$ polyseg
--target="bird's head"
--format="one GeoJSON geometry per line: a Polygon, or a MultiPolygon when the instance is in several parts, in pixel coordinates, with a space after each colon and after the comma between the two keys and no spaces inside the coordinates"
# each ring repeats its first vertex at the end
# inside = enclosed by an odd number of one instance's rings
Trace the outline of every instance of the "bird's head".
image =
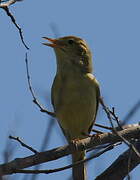
{"type": "Polygon", "coordinates": [[[55,39],[50,38],[46,37],[43,37],[44,39],[50,41],[47,43],[42,43],[45,45],[49,46],[53,48],[55,52],[57,61],[58,61],[58,65],[63,65],[65,64],[69,66],[74,65],[75,68],[79,68],[84,72],[91,72],[92,70],[92,56],[89,48],[87,44],[83,39],[73,36],[65,36],[67,37],[63,37],[55,39]]]}

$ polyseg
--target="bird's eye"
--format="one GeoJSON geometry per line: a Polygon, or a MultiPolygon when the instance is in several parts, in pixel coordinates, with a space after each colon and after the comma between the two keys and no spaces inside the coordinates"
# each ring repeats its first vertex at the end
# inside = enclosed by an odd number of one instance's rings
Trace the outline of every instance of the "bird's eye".
{"type": "Polygon", "coordinates": [[[68,43],[71,45],[75,42],[71,39],[67,41],[69,42],[68,43]]]}

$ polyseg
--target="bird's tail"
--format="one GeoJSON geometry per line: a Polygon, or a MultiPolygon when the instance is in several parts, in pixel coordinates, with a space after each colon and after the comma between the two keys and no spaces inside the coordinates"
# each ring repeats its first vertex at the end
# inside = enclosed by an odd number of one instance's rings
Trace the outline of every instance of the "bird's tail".
{"type": "MultiPolygon", "coordinates": [[[[73,180],[86,180],[86,170],[85,163],[81,163],[83,164],[80,164],[76,166],[74,166],[72,170],[73,180]]],[[[77,152],[73,154],[72,155],[72,162],[75,163],[78,161],[84,160],[85,158],[85,151],[80,151],[82,152],[77,152]]]]}

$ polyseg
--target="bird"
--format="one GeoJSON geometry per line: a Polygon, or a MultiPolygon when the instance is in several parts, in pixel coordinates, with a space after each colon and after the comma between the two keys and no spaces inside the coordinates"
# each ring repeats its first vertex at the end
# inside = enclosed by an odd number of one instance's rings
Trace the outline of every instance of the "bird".
{"type": "MultiPolygon", "coordinates": [[[[99,104],[100,93],[100,89],[99,84],[92,72],[93,72],[92,59],[92,54],[85,40],[81,38],[74,36],[67,36],[63,37],[54,39],[47,37],[42,37],[48,41],[42,44],[53,48],[56,56],[56,60],[57,68],[51,91],[51,95],[52,103],[56,117],[65,137],[69,143],[76,141],[81,140],[87,137],[90,133],[95,122],[96,117],[99,104]]],[[[72,172],[73,180],[86,180],[87,178],[85,163],[83,163],[73,167],[72,172]]],[[[72,164],[85,159],[86,151],[77,151],[72,154],[72,164]]]]}

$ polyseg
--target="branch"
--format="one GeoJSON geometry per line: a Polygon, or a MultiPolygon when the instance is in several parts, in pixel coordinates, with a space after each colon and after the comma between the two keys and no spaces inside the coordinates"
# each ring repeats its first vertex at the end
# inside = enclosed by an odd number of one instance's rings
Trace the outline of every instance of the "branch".
{"type": "Polygon", "coordinates": [[[31,80],[30,81],[31,78],[30,77],[28,63],[28,57],[26,52],[25,62],[26,64],[26,71],[27,75],[28,85],[30,91],[33,98],[33,102],[39,107],[41,112],[43,112],[48,113],[46,114],[53,116],[51,117],[55,117],[55,113],[54,112],[50,112],[46,109],[44,109],[44,108],[39,102],[35,95],[34,91],[32,87],[31,80]]]}
{"type": "Polygon", "coordinates": [[[114,126],[113,122],[112,121],[112,120],[116,120],[116,121],[118,124],[119,127],[120,125],[120,129],[123,129],[120,124],[119,121],[119,120],[115,113],[114,108],[113,109],[112,107],[113,111],[110,111],[110,110],[104,103],[102,98],[100,98],[100,102],[103,107],[104,111],[105,111],[110,123],[112,127],[112,132],[113,132],[122,139],[122,141],[136,153],[139,158],[140,158],[140,154],[135,147],[136,146],[132,146],[134,145],[126,139],[124,138],[126,137],[121,136],[114,126]],[[112,117],[113,115],[113,119],[112,117]]]}
{"type": "Polygon", "coordinates": [[[47,174],[61,171],[74,167],[78,165],[86,162],[93,159],[98,157],[104,153],[108,151],[113,149],[115,146],[120,145],[118,144],[112,144],[114,145],[109,145],[108,147],[101,151],[95,154],[90,156],[90,157],[85,159],[72,164],[70,164],[70,165],[55,169],[47,170],[22,170],[18,169],[13,172],[16,173],[20,173],[33,174],[37,174],[42,173],[40,174],[44,173],[42,174],[47,174]]]}
{"type": "MultiPolygon", "coordinates": [[[[128,174],[128,173],[133,170],[136,166],[140,164],[140,158],[138,158],[138,157],[135,153],[135,152],[129,149],[128,149],[115,160],[110,167],[109,167],[101,174],[97,177],[96,176],[96,180],[113,180],[111,179],[123,180],[128,174]],[[129,163],[129,172],[128,170],[128,161],[129,163]],[[130,154],[130,150],[131,152],[131,157],[130,154]]],[[[140,141],[139,141],[134,144],[137,150],[140,152],[140,141]]]]}
{"type": "Polygon", "coordinates": [[[21,145],[22,146],[26,148],[36,154],[37,153],[39,152],[37,151],[30,146],[29,146],[22,141],[21,140],[19,137],[15,137],[10,135],[9,138],[10,139],[12,139],[18,141],[21,145]]]}
{"type": "Polygon", "coordinates": [[[24,40],[23,33],[22,35],[22,30],[18,24],[17,25],[16,20],[12,14],[9,10],[9,6],[17,2],[21,1],[23,0],[10,0],[8,1],[3,3],[3,1],[1,2],[0,0],[0,8],[2,8],[11,19],[12,23],[15,25],[19,32],[20,37],[23,45],[24,45],[27,50],[29,50],[29,48],[26,44],[24,40]]]}
{"type": "MultiPolygon", "coordinates": [[[[5,175],[14,173],[16,169],[21,169],[29,167],[46,162],[58,159],[73,153],[76,151],[80,151],[88,149],[101,145],[109,143],[114,143],[122,141],[122,138],[117,135],[113,133],[104,133],[95,138],[96,137],[88,138],[84,139],[80,141],[76,144],[76,148],[73,144],[57,148],[47,151],[38,153],[34,155],[23,158],[18,158],[8,163],[0,165],[0,175],[5,175]]],[[[126,139],[130,139],[128,140],[132,139],[130,138],[137,139],[140,137],[140,126],[136,126],[138,127],[132,127],[118,132],[120,136],[124,137],[126,139]]]]}
{"type": "Polygon", "coordinates": [[[1,1],[0,6],[1,8],[6,7],[8,7],[13,4],[17,2],[24,1],[22,0],[11,0],[7,1],[1,1]]]}

